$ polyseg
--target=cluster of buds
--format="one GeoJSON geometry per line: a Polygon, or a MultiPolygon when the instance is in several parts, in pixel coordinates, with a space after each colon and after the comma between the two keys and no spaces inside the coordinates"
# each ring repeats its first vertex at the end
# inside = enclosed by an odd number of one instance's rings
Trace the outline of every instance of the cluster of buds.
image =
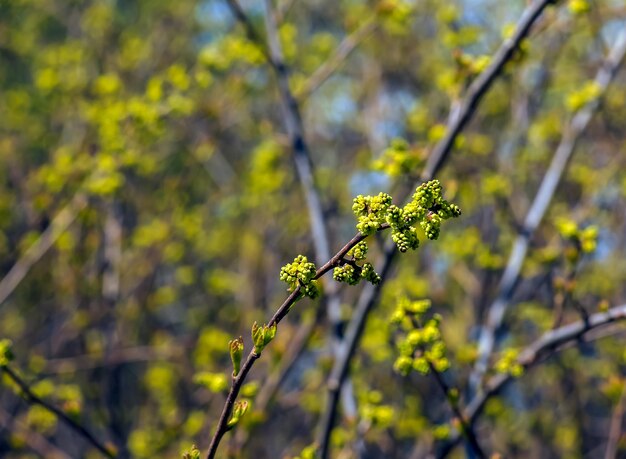
{"type": "Polygon", "coordinates": [[[316,281],[314,279],[316,275],[316,268],[314,263],[308,261],[307,257],[299,254],[292,263],[289,263],[281,268],[280,275],[280,280],[286,282],[289,286],[291,292],[299,286],[301,287],[304,294],[310,298],[316,298],[319,294],[319,288],[316,281]]]}
{"type": "Polygon", "coordinates": [[[406,335],[398,343],[399,356],[394,363],[394,369],[399,373],[405,376],[414,370],[422,374],[428,374],[432,366],[437,372],[443,372],[449,368],[449,361],[446,355],[446,346],[442,338],[440,327],[441,316],[437,314],[428,319],[423,318],[431,306],[430,300],[409,301],[406,297],[399,301],[395,312],[392,317],[392,322],[398,324],[406,331],[406,335]]]}

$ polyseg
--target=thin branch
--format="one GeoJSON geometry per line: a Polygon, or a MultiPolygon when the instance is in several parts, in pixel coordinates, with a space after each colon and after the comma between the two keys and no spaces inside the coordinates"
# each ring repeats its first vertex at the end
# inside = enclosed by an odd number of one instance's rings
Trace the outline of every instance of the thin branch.
{"type": "MultiPolygon", "coordinates": [[[[228,429],[227,425],[235,402],[241,388],[249,372],[260,355],[255,353],[253,348],[242,365],[240,372],[233,380],[209,447],[207,454],[208,459],[214,458],[221,440],[228,429]]],[[[315,280],[320,278],[334,267],[339,265],[341,261],[350,249],[368,236],[358,233],[328,261],[316,271],[315,280]]],[[[267,325],[270,326],[277,325],[288,313],[290,309],[297,300],[301,298],[301,287],[297,286],[288,296],[274,314],[267,325]]],[[[389,224],[384,224],[380,226],[379,231],[385,230],[389,228],[389,224]]]]}
{"type": "Polygon", "coordinates": [[[82,192],[78,192],[66,206],[57,214],[49,225],[38,238],[17,261],[6,275],[0,282],[0,305],[6,301],[7,299],[28,273],[32,267],[50,248],[75,219],[78,214],[87,204],[87,200],[86,195],[82,192]]]}
{"type": "Polygon", "coordinates": [[[29,429],[27,425],[17,420],[13,415],[0,408],[0,425],[11,431],[16,437],[24,439],[26,445],[37,453],[41,457],[52,459],[72,459],[69,455],[51,443],[42,435],[35,431],[29,429]]]}
{"type": "MultiPolygon", "coordinates": [[[[516,50],[542,12],[551,1],[541,0],[534,3],[524,12],[511,38],[505,41],[497,51],[488,68],[474,80],[458,110],[457,116],[451,116],[445,137],[439,142],[429,156],[426,166],[421,175],[421,181],[431,180],[444,164],[457,137],[475,113],[483,96],[489,90],[502,69],[513,56],[516,50]]],[[[327,459],[329,454],[329,441],[334,422],[338,399],[338,389],[348,373],[348,369],[369,312],[377,300],[380,288],[384,283],[396,253],[396,245],[386,244],[384,252],[381,271],[381,282],[377,287],[369,286],[364,288],[359,298],[356,309],[348,325],[348,331],[342,345],[342,351],[339,358],[335,360],[328,384],[328,402],[321,422],[319,434],[320,454],[323,459],[327,459]]]]}
{"type": "MultiPolygon", "coordinates": [[[[610,308],[607,312],[592,314],[587,321],[581,320],[547,332],[537,340],[524,349],[519,355],[517,362],[526,369],[542,361],[552,353],[557,351],[569,343],[575,342],[590,332],[616,322],[626,320],[626,304],[610,308]]],[[[501,374],[491,378],[486,384],[483,390],[476,395],[469,403],[464,413],[465,417],[473,425],[477,420],[488,400],[499,393],[507,383],[515,378],[509,374],[501,374]]],[[[461,439],[460,433],[456,432],[446,443],[438,456],[444,458],[461,439]]]]}
{"type": "MultiPolygon", "coordinates": [[[[599,104],[599,98],[596,98],[576,113],[567,127],[538,191],[525,219],[522,232],[516,239],[504,272],[500,281],[496,298],[489,308],[487,322],[481,331],[478,342],[478,358],[470,378],[470,392],[476,391],[487,368],[489,359],[495,345],[495,335],[502,323],[520,274],[523,262],[527,253],[530,239],[543,218],[572,155],[578,140],[590,121],[599,104]]],[[[595,82],[603,94],[616,73],[626,53],[626,32],[622,31],[605,61],[596,75],[595,82]]]]}
{"type": "Polygon", "coordinates": [[[612,414],[609,432],[609,436],[605,453],[604,459],[616,459],[617,456],[620,438],[622,434],[622,420],[626,404],[626,384],[622,389],[622,391],[619,400],[612,414]]]}
{"type": "MultiPolygon", "coordinates": [[[[246,29],[248,37],[263,49],[267,60],[276,76],[280,95],[283,118],[290,142],[296,168],[308,209],[312,240],[315,252],[316,263],[321,264],[331,256],[327,224],[321,202],[319,191],[315,183],[313,167],[310,150],[305,138],[302,118],[299,105],[291,90],[289,83],[289,71],[284,61],[283,51],[278,34],[276,16],[271,0],[266,0],[266,10],[265,19],[268,48],[254,29],[250,21],[236,0],[228,0],[229,4],[233,13],[246,29]]],[[[325,299],[327,315],[331,324],[331,344],[333,352],[336,356],[340,340],[341,303],[337,284],[330,282],[325,287],[325,299]]],[[[356,403],[352,394],[351,387],[347,387],[344,396],[344,408],[349,416],[356,416],[356,403]]]]}
{"type": "Polygon", "coordinates": [[[376,29],[378,25],[374,17],[370,17],[363,22],[357,29],[343,39],[334,52],[305,82],[303,87],[296,93],[296,98],[301,101],[310,97],[338,68],[356,48],[365,39],[376,29]]]}
{"type": "Polygon", "coordinates": [[[1,370],[17,385],[28,402],[41,406],[54,415],[65,424],[79,434],[105,456],[113,459],[117,456],[105,447],[89,430],[74,420],[58,408],[50,404],[33,393],[26,382],[21,379],[9,366],[2,366],[1,370]]]}
{"type": "Polygon", "coordinates": [[[462,103],[454,115],[450,117],[445,137],[441,140],[430,154],[422,175],[423,180],[435,176],[450,152],[458,135],[472,118],[481,100],[505,66],[511,59],[523,40],[529,33],[532,26],[548,5],[554,2],[554,0],[537,0],[524,11],[511,37],[505,40],[493,57],[490,64],[472,83],[469,87],[462,103]]]}
{"type": "Polygon", "coordinates": [[[69,357],[52,359],[46,361],[43,372],[47,374],[62,374],[124,364],[128,363],[154,361],[165,361],[177,359],[184,355],[186,351],[183,347],[170,349],[150,346],[139,346],[135,347],[112,349],[109,355],[104,360],[102,354],[86,354],[73,357],[69,357]]]}

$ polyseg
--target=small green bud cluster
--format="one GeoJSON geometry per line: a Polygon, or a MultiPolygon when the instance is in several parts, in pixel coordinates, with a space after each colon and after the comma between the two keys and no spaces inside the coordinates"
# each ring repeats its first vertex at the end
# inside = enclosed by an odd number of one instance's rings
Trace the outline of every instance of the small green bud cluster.
{"type": "Polygon", "coordinates": [[[378,196],[358,196],[354,199],[353,210],[358,220],[357,229],[364,235],[370,235],[379,229],[383,223],[388,223],[392,230],[392,239],[402,253],[410,249],[416,249],[419,245],[417,230],[415,226],[418,222],[428,238],[433,240],[438,238],[442,221],[450,218],[457,217],[461,214],[459,207],[443,199],[441,183],[437,180],[432,180],[419,186],[413,196],[412,201],[402,208],[391,204],[391,196],[381,192],[378,196]]]}
{"type": "Polygon", "coordinates": [[[355,198],[352,209],[358,219],[357,230],[364,235],[369,235],[376,232],[386,220],[386,212],[391,204],[392,200],[390,195],[381,192],[376,196],[364,196],[360,195],[355,198]]]}
{"type": "Polygon", "coordinates": [[[500,358],[495,364],[494,367],[495,371],[499,373],[509,374],[514,377],[518,377],[522,375],[524,370],[523,366],[518,362],[519,352],[515,349],[510,348],[502,351],[500,358]]]}
{"type": "Polygon", "coordinates": [[[365,259],[368,251],[368,246],[366,242],[364,241],[360,241],[362,242],[357,243],[353,248],[349,250],[347,254],[353,257],[355,261],[356,260],[361,260],[365,259]]]}
{"type": "Polygon", "coordinates": [[[8,365],[12,361],[14,357],[12,351],[12,341],[8,339],[2,339],[0,342],[0,368],[8,365]]]}
{"type": "Polygon", "coordinates": [[[254,344],[254,352],[259,355],[263,350],[272,340],[275,337],[277,328],[275,323],[271,326],[266,325],[260,326],[255,322],[253,323],[251,332],[253,344],[254,344]]]}
{"type": "Polygon", "coordinates": [[[578,252],[587,253],[591,253],[595,251],[597,244],[598,234],[599,230],[597,226],[591,225],[582,230],[573,220],[567,219],[559,219],[556,223],[557,228],[562,237],[573,242],[576,246],[573,250],[569,250],[565,252],[566,257],[572,261],[576,261],[581,254],[578,252]]]}
{"type": "Polygon", "coordinates": [[[392,316],[392,322],[401,325],[407,333],[405,337],[397,343],[399,355],[394,364],[394,369],[399,373],[405,376],[414,370],[422,374],[429,374],[431,365],[437,372],[443,372],[449,368],[449,361],[446,355],[446,346],[442,338],[440,327],[441,316],[437,314],[425,320],[424,316],[430,308],[431,304],[429,300],[410,301],[406,298],[402,298],[392,316]]]}
{"type": "Polygon", "coordinates": [[[379,274],[375,272],[372,263],[367,262],[361,267],[355,264],[347,263],[342,266],[335,267],[333,271],[333,277],[336,281],[348,283],[350,285],[356,285],[363,279],[364,279],[375,285],[380,283],[381,279],[379,274]]]}
{"type": "Polygon", "coordinates": [[[244,401],[239,401],[235,402],[232,413],[231,418],[227,423],[227,427],[229,430],[236,426],[239,421],[243,415],[247,412],[250,404],[247,400],[242,400],[244,401]]]}
{"type": "Polygon", "coordinates": [[[366,241],[361,241],[354,246],[347,254],[353,257],[349,260],[343,259],[341,265],[334,268],[333,273],[333,277],[336,281],[348,283],[350,285],[357,285],[363,278],[373,284],[379,284],[381,279],[378,273],[376,273],[372,264],[368,262],[363,263],[361,267],[355,262],[365,259],[368,249],[366,241]]]}
{"type": "Polygon", "coordinates": [[[290,291],[292,291],[300,285],[305,295],[311,298],[316,298],[319,294],[319,289],[317,283],[314,279],[316,272],[316,268],[314,263],[308,261],[307,256],[299,255],[294,259],[293,263],[289,263],[281,268],[280,275],[280,280],[286,282],[289,286],[290,291]]]}
{"type": "Polygon", "coordinates": [[[242,358],[244,349],[244,345],[242,337],[229,341],[229,350],[231,359],[233,366],[233,371],[232,376],[236,377],[240,371],[242,358]]]}

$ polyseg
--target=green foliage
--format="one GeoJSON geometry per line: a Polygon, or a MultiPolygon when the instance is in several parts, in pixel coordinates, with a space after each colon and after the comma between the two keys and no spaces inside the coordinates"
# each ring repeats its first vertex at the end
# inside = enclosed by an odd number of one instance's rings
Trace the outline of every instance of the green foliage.
{"type": "MultiPolygon", "coordinates": [[[[310,215],[282,111],[277,80],[262,51],[221,0],[137,1],[15,0],[0,4],[0,295],[0,367],[22,376],[33,392],[88,428],[111,449],[136,458],[196,456],[207,442],[226,394],[250,350],[264,353],[238,395],[255,406],[240,416],[235,437],[221,444],[235,457],[314,457],[320,445],[314,444],[331,362],[332,336],[350,320],[364,285],[339,290],[337,324],[326,317],[328,297],[293,309],[276,328],[260,325],[248,336],[251,323],[267,321],[285,299],[285,287],[312,299],[337,290],[331,279],[314,279],[317,267],[301,256],[281,269],[296,254],[314,254],[310,215]],[[275,393],[266,392],[301,343],[303,351],[275,393]],[[19,279],[7,275],[16,266],[19,279]]],[[[555,326],[581,320],[581,306],[590,314],[624,303],[626,168],[620,131],[626,120],[626,90],[621,72],[603,95],[593,77],[623,21],[623,4],[609,0],[556,2],[547,9],[481,100],[436,177],[401,203],[400,195],[423,174],[424,164],[455,118],[469,87],[491,62],[504,37],[510,37],[527,1],[322,0],[314,2],[273,1],[289,80],[299,108],[331,254],[354,236],[353,206],[359,233],[366,236],[333,267],[333,278],[353,285],[365,280],[381,287],[379,300],[370,310],[349,368],[357,406],[354,420],[340,408],[330,456],[349,457],[357,444],[381,458],[409,454],[414,444],[428,445],[459,432],[441,395],[428,365],[430,358],[462,392],[478,352],[475,340],[534,196],[575,111],[601,100],[532,239],[505,320],[507,350],[499,345],[486,375],[519,373],[519,351],[555,326]],[[402,252],[423,248],[396,260],[381,284],[383,228],[402,252]]],[[[623,336],[613,334],[551,357],[486,404],[478,432],[486,452],[509,457],[573,457],[598,445],[585,414],[608,426],[623,388],[623,336]]],[[[68,428],[43,408],[29,404],[4,370],[2,409],[13,417],[0,434],[0,455],[9,459],[53,454],[31,441],[37,434],[72,457],[93,457],[94,448],[78,437],[68,444],[68,428]]],[[[252,2],[240,2],[259,36],[266,40],[264,8],[252,2]]]]}

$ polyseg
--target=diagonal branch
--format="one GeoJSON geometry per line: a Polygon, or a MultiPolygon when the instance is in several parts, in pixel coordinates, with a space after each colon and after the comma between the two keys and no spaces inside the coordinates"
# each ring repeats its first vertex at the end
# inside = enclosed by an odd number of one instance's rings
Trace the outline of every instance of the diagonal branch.
{"type": "MultiPolygon", "coordinates": [[[[266,0],[266,11],[265,18],[268,47],[255,30],[250,21],[236,0],[227,0],[233,13],[244,26],[249,39],[254,41],[263,50],[267,60],[277,78],[284,124],[288,134],[298,175],[305,198],[309,215],[311,234],[315,252],[316,263],[321,264],[331,256],[327,225],[319,193],[315,183],[313,165],[309,147],[305,139],[303,123],[299,105],[291,90],[289,83],[289,71],[284,61],[283,53],[278,34],[276,16],[271,0],[266,0]]],[[[334,355],[338,353],[338,344],[341,338],[341,304],[338,287],[335,283],[331,282],[324,286],[326,293],[325,298],[327,315],[331,324],[332,335],[331,342],[334,355]]],[[[356,405],[350,386],[344,393],[344,407],[351,418],[356,415],[356,405]]]]}
{"type": "Polygon", "coordinates": [[[6,301],[6,300],[20,283],[26,276],[34,264],[38,262],[41,258],[75,219],[78,214],[87,204],[87,196],[82,192],[78,192],[72,199],[54,218],[47,228],[33,244],[29,247],[21,258],[17,261],[6,275],[0,282],[0,305],[6,301]]]}
{"type": "Polygon", "coordinates": [[[376,28],[377,24],[374,17],[371,17],[366,20],[354,31],[346,37],[343,40],[338,46],[333,55],[328,58],[306,81],[303,87],[296,94],[297,99],[301,101],[310,97],[338,68],[362,41],[366,39],[376,28]]]}
{"type": "Polygon", "coordinates": [[[26,382],[21,379],[9,366],[2,366],[0,369],[17,385],[28,402],[41,406],[53,414],[66,425],[79,434],[105,456],[111,458],[117,457],[109,450],[86,428],[58,408],[50,404],[33,393],[26,382]]]}
{"type": "MultiPolygon", "coordinates": [[[[248,374],[256,361],[260,358],[260,354],[256,353],[253,348],[248,355],[237,376],[233,378],[222,412],[219,419],[207,453],[207,459],[214,458],[222,438],[229,429],[227,425],[237,397],[242,386],[248,374]]],[[[314,279],[318,279],[335,267],[339,265],[350,249],[368,236],[358,233],[330,259],[322,266],[317,269],[314,279]]],[[[301,286],[297,286],[288,296],[274,314],[266,326],[271,327],[278,324],[286,316],[293,305],[302,297],[301,286]]],[[[379,231],[383,231],[390,228],[389,224],[384,224],[379,227],[379,231]]]]}
{"type": "Polygon", "coordinates": [[[0,408],[0,425],[6,429],[11,431],[16,437],[24,439],[27,446],[36,452],[41,457],[52,459],[72,459],[69,455],[51,443],[42,435],[37,432],[32,430],[24,423],[17,420],[13,415],[0,408]]]}
{"type": "MultiPolygon", "coordinates": [[[[431,180],[443,165],[452,149],[455,140],[475,113],[483,96],[488,91],[503,68],[511,59],[522,41],[529,33],[532,26],[544,10],[551,2],[547,0],[538,0],[524,12],[511,38],[505,41],[497,51],[488,68],[474,80],[458,110],[458,114],[450,117],[446,135],[436,146],[429,156],[426,166],[421,175],[421,181],[431,180]]],[[[395,244],[386,244],[381,269],[381,282],[377,287],[368,286],[362,290],[355,312],[348,325],[339,358],[335,361],[328,384],[329,396],[320,427],[319,442],[322,459],[328,458],[330,435],[333,428],[338,399],[337,393],[348,372],[349,366],[362,332],[366,318],[376,302],[381,287],[384,283],[396,253],[395,244]]]]}
{"type": "Polygon", "coordinates": [[[443,164],[451,150],[458,135],[472,118],[481,100],[505,66],[511,59],[523,40],[529,33],[532,26],[548,5],[554,2],[554,0],[537,0],[524,11],[511,37],[505,40],[493,57],[490,64],[470,85],[462,102],[456,113],[450,116],[446,134],[429,155],[425,168],[422,174],[422,179],[427,180],[435,175],[443,164]]]}
{"type": "MultiPolygon", "coordinates": [[[[522,265],[528,250],[530,240],[544,216],[573,153],[577,142],[599,105],[599,100],[597,97],[576,113],[567,127],[524,222],[522,231],[515,241],[507,265],[500,281],[496,300],[489,306],[487,321],[479,336],[478,347],[478,359],[470,378],[470,392],[476,391],[487,368],[490,356],[495,345],[495,336],[503,320],[510,303],[514,288],[519,278],[522,265]]],[[[626,53],[626,32],[622,31],[596,76],[595,82],[603,94],[616,73],[626,53]]]]}
{"type": "MultiPolygon", "coordinates": [[[[526,369],[542,361],[552,353],[557,351],[565,345],[580,339],[591,331],[604,327],[615,322],[626,320],[626,304],[611,308],[607,312],[592,314],[588,319],[569,324],[550,331],[546,333],[523,350],[516,361],[526,369]]],[[[490,398],[498,394],[507,383],[515,378],[509,374],[501,374],[491,378],[486,384],[483,390],[476,395],[469,403],[464,414],[472,425],[476,422],[486,403],[490,398]]],[[[438,456],[445,457],[460,440],[462,436],[457,432],[449,440],[438,456]]]]}

